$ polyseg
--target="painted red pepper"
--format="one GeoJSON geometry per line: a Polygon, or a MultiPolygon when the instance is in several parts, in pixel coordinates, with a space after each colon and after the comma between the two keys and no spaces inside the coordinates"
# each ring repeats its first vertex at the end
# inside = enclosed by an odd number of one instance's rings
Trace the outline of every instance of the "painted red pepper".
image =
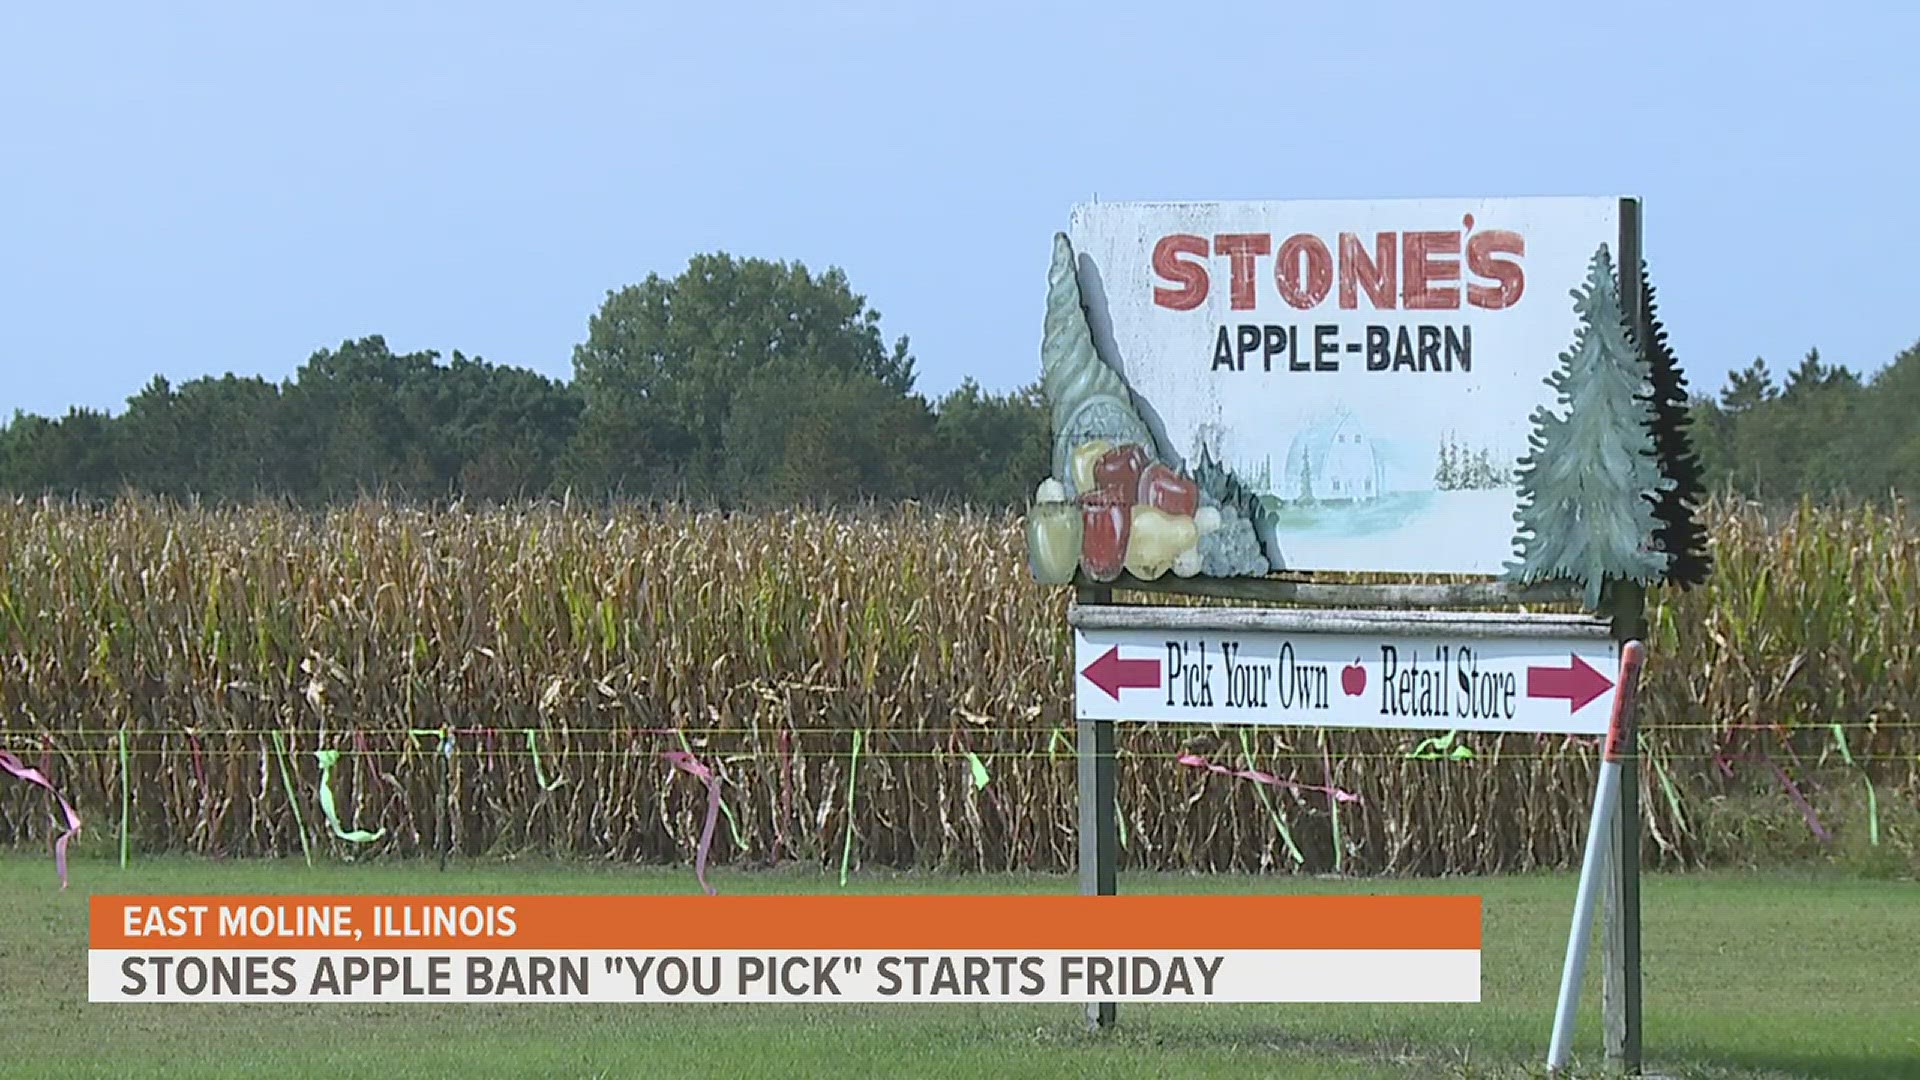
{"type": "Polygon", "coordinates": [[[1140,477],[1149,460],[1145,449],[1137,444],[1128,444],[1110,450],[1094,464],[1093,474],[1097,489],[1125,505],[1130,505],[1137,499],[1140,477]]]}
{"type": "Polygon", "coordinates": [[[1082,546],[1082,567],[1093,580],[1103,582],[1115,580],[1124,567],[1131,531],[1132,507],[1102,490],[1084,495],[1080,500],[1083,517],[1082,546]]]}
{"type": "Polygon", "coordinates": [[[1141,474],[1138,490],[1137,503],[1152,507],[1172,516],[1190,516],[1196,512],[1198,501],[1198,489],[1194,482],[1183,477],[1163,463],[1153,463],[1141,474]]]}

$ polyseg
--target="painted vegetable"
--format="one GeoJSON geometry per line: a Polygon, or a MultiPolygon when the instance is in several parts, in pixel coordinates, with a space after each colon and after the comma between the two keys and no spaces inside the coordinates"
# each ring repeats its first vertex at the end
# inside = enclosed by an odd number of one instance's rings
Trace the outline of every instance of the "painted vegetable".
{"type": "Polygon", "coordinates": [[[1081,506],[1083,518],[1081,564],[1090,578],[1100,582],[1113,581],[1119,576],[1127,561],[1131,536],[1132,507],[1097,492],[1082,497],[1081,506]]]}
{"type": "Polygon", "coordinates": [[[1127,444],[1110,450],[1096,461],[1093,467],[1093,480],[1098,490],[1128,504],[1135,502],[1140,488],[1140,477],[1150,462],[1146,450],[1138,444],[1127,444]]]}
{"type": "Polygon", "coordinates": [[[1136,501],[1175,516],[1190,516],[1195,514],[1198,504],[1198,487],[1194,482],[1181,476],[1166,464],[1157,462],[1147,466],[1140,476],[1136,501]]]}
{"type": "Polygon", "coordinates": [[[1073,449],[1069,466],[1073,492],[1083,494],[1095,491],[1094,466],[1113,446],[1106,439],[1095,439],[1079,445],[1073,449]]]}
{"type": "Polygon", "coordinates": [[[1184,551],[1175,559],[1172,568],[1173,573],[1179,578],[1190,578],[1199,574],[1203,565],[1203,560],[1198,547],[1195,546],[1184,551]]]}
{"type": "Polygon", "coordinates": [[[1150,506],[1136,504],[1131,507],[1130,534],[1125,563],[1128,572],[1140,580],[1154,580],[1167,572],[1184,551],[1196,548],[1199,536],[1190,516],[1169,514],[1150,506]]]}
{"type": "Polygon", "coordinates": [[[1026,527],[1030,572],[1037,582],[1044,585],[1063,585],[1072,583],[1082,552],[1083,518],[1080,508],[1062,499],[1037,503],[1027,515],[1026,527]]]}

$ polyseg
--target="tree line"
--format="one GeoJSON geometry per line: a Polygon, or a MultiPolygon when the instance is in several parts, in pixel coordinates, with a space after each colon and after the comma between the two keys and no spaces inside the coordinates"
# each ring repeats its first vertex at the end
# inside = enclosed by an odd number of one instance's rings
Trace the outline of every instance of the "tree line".
{"type": "Polygon", "coordinates": [[[802,265],[715,254],[695,257],[683,273],[609,292],[574,352],[571,381],[455,353],[447,363],[437,352],[394,353],[379,335],[316,352],[285,382],[231,375],[195,379],[176,386],[156,376],[116,415],[78,407],[57,418],[18,414],[0,432],[0,492],[106,498],[129,490],[216,503],[271,498],[318,506],[363,495],[484,500],[560,495],[690,500],[728,506],[914,499],[1012,506],[1048,471],[1047,416],[1037,384],[1005,395],[985,392],[972,379],[934,401],[919,393],[908,339],[883,342],[877,315],[836,268],[816,275],[802,265]]]}
{"type": "MultiPolygon", "coordinates": [[[[877,316],[839,270],[715,254],[695,256],[682,273],[609,292],[574,350],[571,381],[452,352],[394,353],[378,335],[316,352],[285,382],[229,374],[173,384],[156,376],[116,415],[76,407],[60,418],[17,414],[0,431],[0,492],[105,498],[130,490],[217,503],[275,497],[315,506],[368,494],[482,500],[561,495],[693,500],[733,506],[907,499],[1019,507],[1049,470],[1048,414],[1037,383],[1006,394],[987,393],[971,380],[933,400],[919,393],[908,339],[884,340],[877,316]]],[[[1734,373],[1717,396],[1691,395],[1691,435],[1710,487],[1766,501],[1920,493],[1920,343],[1868,380],[1811,352],[1777,385],[1763,358],[1734,373]]],[[[1453,482],[1483,469],[1463,451],[1439,467],[1453,482]]]]}

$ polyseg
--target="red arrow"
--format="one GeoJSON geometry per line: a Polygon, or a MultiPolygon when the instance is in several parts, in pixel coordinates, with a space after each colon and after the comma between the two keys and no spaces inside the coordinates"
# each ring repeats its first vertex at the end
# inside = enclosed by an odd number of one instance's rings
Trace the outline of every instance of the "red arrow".
{"type": "Polygon", "coordinates": [[[1156,659],[1132,660],[1120,659],[1117,644],[1087,666],[1081,674],[1118,702],[1120,689],[1135,688],[1157,688],[1161,685],[1160,661],[1156,659]]]}
{"type": "Polygon", "coordinates": [[[1576,712],[1612,688],[1613,684],[1609,678],[1574,654],[1570,654],[1571,665],[1566,668],[1544,667],[1528,667],[1527,672],[1527,696],[1534,698],[1559,698],[1569,701],[1569,713],[1576,712]]]}

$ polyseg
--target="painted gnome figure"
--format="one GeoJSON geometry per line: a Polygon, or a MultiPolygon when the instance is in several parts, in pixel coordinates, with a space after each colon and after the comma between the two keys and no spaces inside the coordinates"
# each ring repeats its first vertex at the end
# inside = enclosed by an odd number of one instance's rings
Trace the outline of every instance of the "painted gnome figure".
{"type": "Polygon", "coordinates": [[[1663,577],[1669,556],[1655,544],[1654,500],[1674,482],[1663,474],[1653,436],[1653,387],[1648,364],[1624,319],[1614,266],[1605,244],[1593,256],[1585,285],[1572,293],[1581,323],[1570,350],[1561,354],[1561,367],[1547,379],[1567,413],[1563,417],[1544,407],[1535,411],[1529,454],[1521,459],[1515,547],[1518,561],[1508,563],[1509,578],[1522,582],[1556,578],[1581,584],[1587,609],[1598,610],[1605,582],[1611,580],[1653,584],[1663,577]]]}

